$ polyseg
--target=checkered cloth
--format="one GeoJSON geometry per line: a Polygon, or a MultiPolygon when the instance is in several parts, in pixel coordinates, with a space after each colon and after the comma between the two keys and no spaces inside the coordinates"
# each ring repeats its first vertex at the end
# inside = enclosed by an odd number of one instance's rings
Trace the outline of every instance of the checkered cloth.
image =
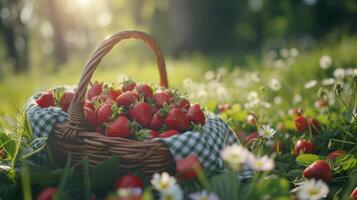
{"type": "MultiPolygon", "coordinates": [[[[228,125],[222,120],[212,113],[208,113],[205,125],[203,125],[201,131],[188,131],[183,134],[161,139],[160,140],[167,144],[173,156],[176,160],[181,159],[193,153],[197,156],[206,171],[212,173],[216,173],[225,170],[222,159],[220,157],[220,152],[225,146],[234,144],[238,141],[234,133],[228,125]]],[[[34,143],[33,148],[36,149],[45,143],[48,136],[51,132],[55,123],[65,123],[67,119],[67,113],[63,112],[61,109],[56,107],[42,108],[37,105],[36,100],[42,93],[38,93],[30,98],[26,106],[26,112],[33,134],[38,139],[34,143]]]]}
{"type": "Polygon", "coordinates": [[[223,163],[223,161],[220,156],[220,152],[224,147],[232,144],[237,143],[237,138],[232,130],[225,122],[215,115],[211,113],[207,113],[207,118],[205,123],[200,131],[188,131],[183,134],[161,139],[169,148],[176,161],[177,160],[181,159],[191,154],[195,154],[207,172],[214,173],[219,172],[225,169],[223,163]]]}

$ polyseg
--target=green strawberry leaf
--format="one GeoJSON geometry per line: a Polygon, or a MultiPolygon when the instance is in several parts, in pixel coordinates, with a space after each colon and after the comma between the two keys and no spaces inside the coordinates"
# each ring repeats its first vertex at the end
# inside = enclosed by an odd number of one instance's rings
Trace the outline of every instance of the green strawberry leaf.
{"type": "Polygon", "coordinates": [[[114,186],[116,179],[120,176],[120,172],[119,168],[120,164],[120,159],[116,156],[111,156],[109,159],[102,162],[98,164],[91,169],[91,175],[92,191],[95,193],[99,193],[105,191],[106,191],[114,186]]]}
{"type": "Polygon", "coordinates": [[[318,155],[312,154],[301,154],[296,158],[296,162],[304,166],[307,166],[311,164],[317,160],[321,159],[320,158],[318,155]]]}

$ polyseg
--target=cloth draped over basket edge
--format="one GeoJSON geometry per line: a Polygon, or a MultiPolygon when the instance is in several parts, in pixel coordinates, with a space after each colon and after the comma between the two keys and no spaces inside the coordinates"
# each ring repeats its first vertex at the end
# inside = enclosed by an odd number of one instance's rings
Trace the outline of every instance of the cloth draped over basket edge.
{"type": "MultiPolygon", "coordinates": [[[[237,137],[229,126],[221,119],[212,113],[208,113],[205,125],[203,125],[201,131],[188,131],[182,134],[166,138],[160,138],[169,148],[171,153],[175,160],[181,159],[193,153],[197,156],[206,171],[212,174],[225,170],[222,160],[220,156],[220,151],[226,146],[231,145],[237,142],[237,137]]],[[[37,93],[28,100],[26,107],[26,112],[33,134],[35,138],[41,138],[40,140],[36,140],[33,144],[33,148],[36,149],[43,145],[51,132],[55,123],[65,123],[67,120],[67,113],[62,111],[60,107],[54,107],[42,108],[37,105],[36,100],[42,93],[37,93]]],[[[67,90],[73,90],[73,87],[67,87],[67,90]]],[[[248,176],[247,172],[243,172],[242,177],[246,173],[248,176]]]]}

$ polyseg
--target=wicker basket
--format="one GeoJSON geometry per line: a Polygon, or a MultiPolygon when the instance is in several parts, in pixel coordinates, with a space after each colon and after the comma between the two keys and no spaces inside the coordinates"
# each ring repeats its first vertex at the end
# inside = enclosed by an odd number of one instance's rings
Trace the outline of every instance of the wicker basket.
{"type": "Polygon", "coordinates": [[[166,171],[172,174],[175,172],[175,162],[168,147],[162,142],[157,140],[145,141],[138,141],[117,137],[107,137],[101,133],[88,131],[86,127],[86,123],[83,106],[85,99],[87,88],[94,72],[104,56],[114,47],[114,45],[125,39],[138,39],[145,43],[154,54],[156,58],[160,76],[160,86],[167,88],[168,86],[167,75],[163,56],[159,48],[153,39],[145,33],[137,31],[123,31],[115,34],[103,41],[91,55],[82,73],[81,78],[69,109],[68,114],[68,120],[66,124],[57,123],[54,127],[49,142],[55,157],[60,163],[64,163],[67,157],[71,155],[72,162],[77,163],[82,160],[83,156],[88,156],[90,166],[95,165],[107,159],[113,155],[118,155],[121,160],[121,164],[120,169],[126,171],[132,169],[138,169],[140,172],[149,176],[156,172],[166,171]]]}

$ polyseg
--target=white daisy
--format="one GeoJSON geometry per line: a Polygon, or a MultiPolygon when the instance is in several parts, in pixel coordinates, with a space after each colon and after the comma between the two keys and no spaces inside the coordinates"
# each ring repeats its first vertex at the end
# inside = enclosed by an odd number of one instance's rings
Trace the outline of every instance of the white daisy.
{"type": "Polygon", "coordinates": [[[302,99],[301,95],[297,94],[296,93],[293,97],[293,103],[297,104],[298,103],[302,101],[302,99]]]}
{"type": "Polygon", "coordinates": [[[151,183],[154,187],[156,190],[160,191],[164,191],[168,190],[174,186],[176,185],[176,179],[172,176],[171,176],[166,172],[164,172],[160,174],[156,173],[154,174],[152,180],[151,178],[151,183]]]}
{"type": "Polygon", "coordinates": [[[309,89],[315,87],[317,85],[317,81],[315,80],[311,80],[307,82],[306,82],[304,86],[305,89],[309,89]]]}
{"type": "Polygon", "coordinates": [[[309,179],[311,180],[307,180],[299,184],[299,186],[292,191],[298,192],[297,193],[297,195],[298,199],[303,200],[318,200],[326,197],[329,192],[329,188],[328,187],[324,182],[320,180],[316,181],[315,179],[309,179]]]}
{"type": "Polygon", "coordinates": [[[299,52],[297,48],[290,48],[290,55],[293,57],[297,57],[299,54],[299,52]]]}
{"type": "Polygon", "coordinates": [[[269,86],[272,90],[277,91],[281,89],[281,84],[279,80],[275,78],[273,78],[270,82],[269,86]]]}
{"type": "Polygon", "coordinates": [[[335,84],[335,82],[336,82],[334,78],[326,78],[328,79],[323,79],[322,81],[322,85],[326,86],[335,84]]]}
{"type": "Polygon", "coordinates": [[[321,69],[325,69],[324,70],[329,68],[332,64],[332,59],[331,57],[327,55],[323,55],[320,59],[319,61],[320,67],[321,69]]]}
{"type": "Polygon", "coordinates": [[[248,157],[248,166],[252,169],[256,170],[257,171],[271,171],[274,167],[274,163],[273,159],[272,159],[265,155],[266,156],[260,157],[256,157],[252,156],[248,157]]]}
{"type": "Polygon", "coordinates": [[[241,169],[243,165],[247,163],[247,161],[248,155],[249,157],[251,153],[245,148],[237,144],[233,144],[235,145],[225,147],[221,152],[221,156],[222,158],[227,164],[231,169],[237,171],[241,169]]]}
{"type": "Polygon", "coordinates": [[[211,192],[209,193],[206,191],[199,191],[201,192],[197,192],[189,194],[189,198],[192,200],[219,200],[219,198],[216,194],[211,192]]]}
{"type": "Polygon", "coordinates": [[[171,187],[167,190],[163,191],[160,192],[160,199],[163,200],[183,200],[183,193],[179,185],[175,184],[177,185],[175,185],[171,187]]]}
{"type": "Polygon", "coordinates": [[[338,79],[342,79],[346,76],[346,72],[345,69],[341,68],[339,68],[335,69],[335,71],[333,72],[333,76],[338,79]]]}
{"type": "Polygon", "coordinates": [[[269,139],[273,137],[277,131],[272,128],[268,125],[263,125],[258,131],[259,135],[265,138],[269,139]]]}

